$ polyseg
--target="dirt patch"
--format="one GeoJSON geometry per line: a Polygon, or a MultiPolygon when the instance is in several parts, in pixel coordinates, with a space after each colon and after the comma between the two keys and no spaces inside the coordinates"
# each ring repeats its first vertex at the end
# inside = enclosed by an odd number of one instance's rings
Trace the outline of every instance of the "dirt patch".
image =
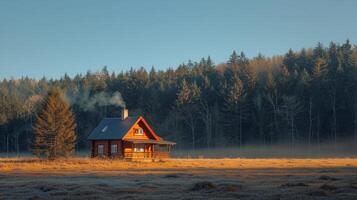
{"type": "Polygon", "coordinates": [[[62,191],[63,192],[58,192],[50,193],[51,196],[64,196],[68,195],[68,192],[62,191]]]}
{"type": "Polygon", "coordinates": [[[308,196],[321,197],[325,197],[329,195],[324,191],[320,190],[314,190],[316,191],[312,191],[308,193],[310,195],[308,196]]]}
{"type": "Polygon", "coordinates": [[[89,196],[97,194],[97,192],[92,190],[78,190],[74,192],[73,191],[72,195],[77,196],[89,196]]]}
{"type": "Polygon", "coordinates": [[[69,184],[71,185],[67,185],[66,190],[71,191],[73,191],[78,189],[82,186],[75,184],[69,184]]]}
{"type": "Polygon", "coordinates": [[[207,181],[201,181],[203,182],[198,182],[193,185],[190,190],[193,191],[209,190],[216,189],[217,187],[216,185],[211,182],[207,181]]]}
{"type": "Polygon", "coordinates": [[[298,183],[285,183],[280,186],[282,187],[306,187],[310,186],[304,183],[300,182],[298,183]]]}
{"type": "Polygon", "coordinates": [[[39,190],[43,192],[48,192],[56,190],[58,190],[59,186],[53,185],[38,185],[34,187],[34,188],[39,190]]]}
{"type": "Polygon", "coordinates": [[[339,179],[334,177],[323,175],[325,176],[320,176],[319,179],[320,180],[334,181],[341,180],[339,179]]]}
{"type": "Polygon", "coordinates": [[[176,174],[167,174],[169,175],[165,175],[164,178],[180,178],[180,175],[176,174]]]}
{"type": "Polygon", "coordinates": [[[324,184],[320,186],[320,189],[330,191],[336,190],[338,188],[335,186],[327,184],[324,184]]]}
{"type": "Polygon", "coordinates": [[[219,190],[225,192],[235,192],[242,189],[243,186],[242,185],[234,184],[221,184],[219,185],[218,186],[219,190]]]}
{"type": "MultiPolygon", "coordinates": [[[[139,194],[145,192],[144,190],[140,190],[140,188],[116,188],[112,190],[111,193],[116,195],[121,194],[139,194]]],[[[149,190],[150,192],[150,188],[145,190],[147,191],[149,190]]]]}
{"type": "Polygon", "coordinates": [[[353,189],[357,190],[357,185],[355,184],[350,184],[349,187],[353,189]]]}
{"type": "Polygon", "coordinates": [[[46,198],[41,197],[37,195],[35,195],[30,197],[29,196],[28,200],[45,200],[46,198]]]}
{"type": "Polygon", "coordinates": [[[192,174],[180,173],[177,173],[173,174],[168,174],[162,177],[165,178],[178,178],[191,177],[194,175],[192,174]]]}

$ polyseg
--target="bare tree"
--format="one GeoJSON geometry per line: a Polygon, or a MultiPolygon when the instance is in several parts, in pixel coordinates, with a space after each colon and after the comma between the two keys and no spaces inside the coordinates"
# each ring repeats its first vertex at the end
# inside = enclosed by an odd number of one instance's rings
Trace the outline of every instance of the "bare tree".
{"type": "Polygon", "coordinates": [[[283,96],[283,100],[282,111],[285,115],[286,116],[286,120],[288,123],[290,127],[290,139],[292,147],[294,146],[295,142],[295,135],[296,123],[296,119],[299,113],[301,113],[303,109],[303,107],[299,101],[295,96],[283,96]]]}
{"type": "Polygon", "coordinates": [[[191,84],[189,85],[186,80],[183,80],[181,84],[180,89],[176,102],[178,108],[181,113],[182,118],[184,121],[189,127],[191,131],[192,143],[192,149],[195,150],[196,134],[196,124],[198,119],[197,115],[198,109],[198,101],[200,97],[200,88],[198,87],[196,83],[191,84]]]}

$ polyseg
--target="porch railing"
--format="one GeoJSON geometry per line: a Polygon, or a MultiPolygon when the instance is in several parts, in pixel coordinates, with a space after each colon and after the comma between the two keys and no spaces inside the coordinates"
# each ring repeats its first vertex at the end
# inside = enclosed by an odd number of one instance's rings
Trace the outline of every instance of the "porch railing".
{"type": "Polygon", "coordinates": [[[125,158],[168,158],[169,156],[169,152],[125,152],[124,155],[125,158]]]}

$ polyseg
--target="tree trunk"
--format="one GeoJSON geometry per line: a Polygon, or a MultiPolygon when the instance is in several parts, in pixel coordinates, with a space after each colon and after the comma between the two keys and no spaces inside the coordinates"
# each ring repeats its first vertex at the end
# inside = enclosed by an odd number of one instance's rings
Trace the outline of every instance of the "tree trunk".
{"type": "Polygon", "coordinates": [[[278,110],[278,100],[277,95],[275,95],[275,99],[274,112],[274,128],[275,130],[274,131],[276,135],[278,132],[277,116],[278,110]]]}
{"type": "Polygon", "coordinates": [[[212,114],[209,112],[207,115],[206,133],[207,134],[206,138],[207,136],[207,142],[206,140],[207,144],[206,143],[208,149],[209,147],[210,149],[211,144],[212,132],[212,114]]]}
{"type": "Polygon", "coordinates": [[[240,107],[239,112],[239,147],[242,147],[242,111],[240,107]]]}
{"type": "Polygon", "coordinates": [[[17,157],[19,157],[19,134],[17,131],[16,136],[16,147],[17,157]]]}
{"type": "Polygon", "coordinates": [[[192,138],[192,148],[195,152],[195,125],[194,121],[193,116],[190,116],[190,123],[192,138]]]}
{"type": "Polygon", "coordinates": [[[9,136],[7,132],[6,134],[6,147],[7,157],[9,157],[9,136]]]}
{"type": "Polygon", "coordinates": [[[336,109],[336,91],[334,91],[332,99],[332,102],[333,106],[332,104],[333,114],[333,134],[335,147],[336,147],[337,139],[337,124],[336,109]]]}
{"type": "Polygon", "coordinates": [[[200,112],[202,120],[203,120],[205,126],[206,136],[206,144],[207,148],[209,148],[211,143],[212,133],[212,113],[210,107],[205,102],[201,102],[202,111],[200,112]]]}
{"type": "Polygon", "coordinates": [[[264,145],[266,144],[264,132],[264,130],[263,125],[264,127],[263,117],[261,115],[263,114],[259,113],[258,116],[259,114],[259,132],[264,145]]]}
{"type": "Polygon", "coordinates": [[[195,149],[195,130],[194,126],[191,127],[192,139],[192,147],[194,151],[195,149]]]}
{"type": "Polygon", "coordinates": [[[4,131],[5,135],[6,149],[6,156],[9,157],[9,136],[7,124],[4,124],[4,131]]]}
{"type": "Polygon", "coordinates": [[[294,116],[291,112],[291,117],[290,115],[291,119],[291,148],[293,154],[294,144],[294,116]]]}
{"type": "Polygon", "coordinates": [[[308,139],[308,143],[309,149],[311,144],[312,130],[312,99],[310,96],[309,101],[309,132],[308,139]]]}
{"type": "Polygon", "coordinates": [[[26,139],[25,137],[26,146],[26,150],[28,150],[28,148],[27,144],[29,144],[29,130],[30,128],[28,124],[28,121],[31,121],[28,119],[30,119],[28,115],[26,118],[26,125],[28,126],[25,127],[26,139]]]}
{"type": "Polygon", "coordinates": [[[319,151],[320,149],[320,110],[318,110],[317,117],[317,132],[316,130],[317,138],[317,143],[319,151]]]}
{"type": "Polygon", "coordinates": [[[179,138],[176,130],[179,130],[178,121],[178,113],[175,113],[173,117],[174,119],[174,123],[173,121],[174,125],[173,124],[174,128],[175,131],[173,132],[175,133],[174,138],[175,136],[175,141],[179,141],[181,142],[178,142],[178,145],[176,145],[177,147],[175,148],[180,149],[181,146],[179,144],[182,143],[181,140],[178,140],[181,138],[179,138]]]}
{"type": "Polygon", "coordinates": [[[357,141],[357,96],[356,92],[354,92],[353,97],[353,132],[354,140],[357,141]]]}

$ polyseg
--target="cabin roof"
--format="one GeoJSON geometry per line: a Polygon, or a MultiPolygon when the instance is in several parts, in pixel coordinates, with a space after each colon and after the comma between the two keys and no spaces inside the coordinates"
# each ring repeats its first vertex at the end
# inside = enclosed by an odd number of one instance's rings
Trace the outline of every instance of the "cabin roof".
{"type": "Polygon", "coordinates": [[[127,117],[124,121],[120,118],[104,118],[99,124],[90,134],[88,137],[88,140],[103,140],[120,139],[124,136],[135,123],[139,118],[141,116],[137,116],[135,117],[127,117]]]}

